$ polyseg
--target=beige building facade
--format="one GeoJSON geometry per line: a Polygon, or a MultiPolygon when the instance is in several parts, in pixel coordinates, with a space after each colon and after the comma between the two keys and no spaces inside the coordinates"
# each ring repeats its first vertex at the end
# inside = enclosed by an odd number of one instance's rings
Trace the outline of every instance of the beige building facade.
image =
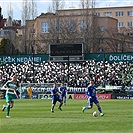
{"type": "MultiPolygon", "coordinates": [[[[94,9],[95,15],[99,16],[100,17],[110,17],[114,18],[118,20],[118,27],[127,27],[125,28],[133,27],[133,6],[125,6],[123,7],[110,7],[96,8],[94,9]]],[[[82,15],[83,13],[83,9],[73,9],[69,10],[61,10],[61,14],[64,15],[62,14],[69,15],[69,14],[82,15]]],[[[91,12],[90,9],[89,12],[91,12]]]]}
{"type": "MultiPolygon", "coordinates": [[[[95,9],[95,13],[93,16],[90,9],[86,10],[78,9],[62,10],[58,10],[55,14],[51,13],[47,13],[45,14],[43,13],[39,16],[33,21],[28,21],[26,22],[27,26],[27,35],[29,35],[30,40],[35,40],[36,47],[36,51],[39,51],[44,53],[48,53],[48,48],[50,43],[84,43],[85,48],[86,52],[91,53],[95,53],[104,51],[111,52],[124,52],[126,47],[126,41],[121,43],[121,38],[123,38],[122,34],[118,34],[118,29],[123,27],[128,29],[133,27],[133,10],[132,12],[133,7],[109,7],[107,8],[97,8],[95,9]],[[35,36],[31,35],[31,29],[33,29],[33,27],[35,31],[34,35],[35,36]],[[112,46],[112,50],[110,45],[114,45],[116,46],[112,46]],[[122,43],[122,48],[121,48],[120,44],[122,43]]],[[[122,40],[128,40],[128,44],[132,42],[131,41],[127,36],[122,40]]],[[[128,48],[130,47],[129,45],[128,48]]]]}
{"type": "Polygon", "coordinates": [[[118,28],[123,27],[130,28],[128,27],[133,27],[133,6],[126,6],[128,7],[124,6],[126,7],[115,7],[101,8],[96,8],[96,14],[99,16],[109,16],[117,19],[118,21],[118,28]]]}

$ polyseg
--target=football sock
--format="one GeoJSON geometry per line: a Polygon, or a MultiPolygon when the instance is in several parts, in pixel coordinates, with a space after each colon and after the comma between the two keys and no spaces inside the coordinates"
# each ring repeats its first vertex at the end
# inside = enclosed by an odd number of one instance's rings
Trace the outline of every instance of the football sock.
{"type": "Polygon", "coordinates": [[[64,100],[64,104],[66,104],[66,100],[64,100]]]}
{"type": "Polygon", "coordinates": [[[6,105],[6,116],[9,116],[10,109],[10,105],[6,105]]]}
{"type": "Polygon", "coordinates": [[[98,109],[101,114],[102,112],[100,105],[99,107],[98,105],[98,109]]]}

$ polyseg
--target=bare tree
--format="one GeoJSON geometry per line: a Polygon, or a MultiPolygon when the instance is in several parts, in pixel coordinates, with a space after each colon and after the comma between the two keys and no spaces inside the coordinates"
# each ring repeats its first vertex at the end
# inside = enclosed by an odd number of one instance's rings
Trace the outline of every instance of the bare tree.
{"type": "Polygon", "coordinates": [[[60,34],[59,36],[60,32],[60,12],[58,12],[58,10],[63,9],[65,5],[65,2],[62,0],[53,0],[51,5],[49,6],[48,13],[47,13],[49,17],[48,21],[49,25],[48,33],[43,34],[43,33],[40,34],[36,36],[36,41],[37,51],[40,52],[47,53],[48,49],[48,44],[51,43],[58,43],[60,39],[60,34]]]}
{"type": "Polygon", "coordinates": [[[43,45],[44,50],[45,49],[47,49],[46,46],[49,46],[46,44],[52,43],[73,43],[80,42],[82,41],[78,41],[80,37],[79,35],[78,28],[78,21],[77,17],[73,16],[74,15],[67,17],[69,16],[65,17],[61,16],[63,15],[58,16],[60,17],[60,20],[57,27],[57,21],[56,21],[57,19],[55,14],[53,14],[49,13],[48,20],[49,26],[48,33],[41,33],[38,37],[38,39],[41,40],[37,42],[41,43],[41,41],[47,45],[44,47],[43,45]]]}
{"type": "Polygon", "coordinates": [[[29,53],[29,43],[28,45],[27,41],[30,42],[27,40],[27,36],[30,34],[28,32],[27,34],[28,28],[26,26],[26,20],[34,20],[35,16],[36,18],[37,12],[37,6],[35,1],[34,0],[30,1],[26,0],[23,0],[22,5],[22,25],[25,26],[24,38],[23,38],[25,46],[25,53],[29,53]]]}
{"type": "MultiPolygon", "coordinates": [[[[44,35],[45,34],[42,34],[38,37],[41,39],[45,40],[45,41],[47,44],[52,43],[85,43],[85,52],[91,52],[93,48],[94,38],[94,31],[91,30],[94,30],[92,24],[93,26],[92,10],[88,9],[92,6],[89,1],[89,0],[84,1],[84,2],[82,5],[84,9],[81,12],[81,16],[80,14],[81,22],[79,19],[77,15],[72,14],[72,15],[70,14],[65,17],[65,16],[62,11],[61,13],[59,9],[60,6],[59,2],[61,2],[57,0],[52,3],[56,2],[57,3],[53,4],[53,9],[57,9],[55,14],[53,16],[49,14],[49,33],[44,35]],[[51,16],[53,17],[50,17],[51,16]]],[[[52,9],[51,10],[52,12],[52,9]]]]}
{"type": "Polygon", "coordinates": [[[48,11],[51,13],[56,13],[57,10],[64,9],[65,5],[65,2],[62,0],[52,0],[52,3],[49,7],[48,11]]]}
{"type": "Polygon", "coordinates": [[[24,54],[25,52],[25,48],[23,44],[23,37],[21,36],[16,36],[15,43],[16,41],[16,45],[15,46],[19,52],[19,53],[24,54]]]}
{"type": "Polygon", "coordinates": [[[94,43],[95,45],[94,40],[95,40],[94,31],[94,20],[95,6],[95,2],[92,0],[81,0],[81,10],[82,8],[81,13],[82,17],[80,23],[80,27],[82,31],[83,29],[82,36],[84,41],[85,47],[85,52],[90,53],[90,52],[94,52],[94,43]]]}
{"type": "Polygon", "coordinates": [[[103,46],[106,51],[111,52],[129,52],[130,50],[130,45],[132,41],[130,37],[128,36],[129,35],[124,33],[126,32],[119,32],[111,29],[107,29],[109,30],[106,30],[106,33],[104,37],[104,46],[103,46]]]}
{"type": "Polygon", "coordinates": [[[34,20],[37,15],[37,5],[35,1],[36,0],[32,0],[30,4],[31,6],[31,19],[34,20]]]}
{"type": "MultiPolygon", "coordinates": [[[[106,29],[106,34],[104,38],[104,43],[105,41],[104,45],[105,43],[104,49],[105,49],[108,51],[114,52],[118,52],[118,32],[116,32],[110,29],[106,29]]],[[[103,51],[106,52],[105,50],[103,51]]]]}
{"type": "Polygon", "coordinates": [[[37,15],[37,5],[35,1],[36,0],[27,1],[29,0],[23,0],[22,5],[22,25],[25,25],[26,20],[28,20],[32,19],[33,20],[37,15]]]}
{"type": "MultiPolygon", "coordinates": [[[[44,15],[44,16],[47,15],[48,18],[47,25],[48,23],[47,32],[37,34],[35,32],[36,36],[35,38],[36,42],[36,52],[39,53],[43,53],[47,54],[48,52],[48,44],[54,42],[56,40],[56,36],[53,34],[55,33],[54,30],[55,16],[56,15],[52,13],[49,13],[45,14],[44,15]]],[[[41,16],[42,18],[43,16],[43,15],[41,16]]]]}
{"type": "MultiPolygon", "coordinates": [[[[88,1],[90,0],[82,0],[81,3],[82,7],[81,14],[75,15],[74,13],[65,16],[63,11],[57,10],[55,13],[48,13],[43,15],[48,18],[48,25],[49,25],[47,33],[42,33],[38,34],[37,39],[38,46],[37,50],[42,52],[47,53],[48,49],[48,44],[51,43],[84,43],[85,45],[85,52],[87,53],[108,52],[114,52],[127,51],[128,47],[129,40],[128,39],[123,33],[117,33],[119,32],[115,29],[108,29],[102,30],[101,27],[97,27],[97,24],[94,22],[97,21],[97,16],[95,16],[95,7],[94,0],[88,1]]],[[[56,1],[56,6],[54,5],[57,9],[59,9],[59,1],[56,1]]]]}
{"type": "Polygon", "coordinates": [[[64,18],[61,19],[62,27],[59,28],[61,28],[60,37],[60,42],[65,43],[74,43],[78,42],[79,37],[78,34],[78,19],[73,15],[68,16],[70,17],[64,18]]]}
{"type": "Polygon", "coordinates": [[[25,25],[26,20],[30,19],[30,10],[29,5],[30,7],[28,0],[23,0],[22,5],[22,25],[25,25]]]}
{"type": "Polygon", "coordinates": [[[130,35],[131,32],[132,34],[133,28],[127,28],[123,27],[119,29],[119,48],[121,52],[132,52],[131,46],[133,42],[132,37],[130,35]]]}

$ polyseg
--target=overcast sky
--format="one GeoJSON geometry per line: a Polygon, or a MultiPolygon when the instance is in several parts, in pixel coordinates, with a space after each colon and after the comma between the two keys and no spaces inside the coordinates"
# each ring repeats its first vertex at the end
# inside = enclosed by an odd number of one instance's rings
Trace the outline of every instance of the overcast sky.
{"type": "MultiPolygon", "coordinates": [[[[8,17],[7,13],[8,15],[8,11],[10,4],[13,10],[13,19],[17,19],[16,20],[23,18],[21,17],[22,11],[22,1],[24,0],[0,0],[0,5],[2,8],[2,13],[4,18],[7,18],[8,17]]],[[[114,7],[121,6],[133,6],[133,0],[94,0],[96,1],[95,6],[96,7],[112,7],[116,6],[114,7]]],[[[37,6],[37,15],[40,15],[42,13],[46,13],[48,10],[48,8],[51,4],[52,0],[33,0],[36,2],[37,6]]],[[[68,9],[73,7],[74,8],[79,8],[80,2],[82,0],[64,0],[65,2],[65,8],[67,8],[68,9]]],[[[29,1],[31,0],[27,0],[29,1]]]]}

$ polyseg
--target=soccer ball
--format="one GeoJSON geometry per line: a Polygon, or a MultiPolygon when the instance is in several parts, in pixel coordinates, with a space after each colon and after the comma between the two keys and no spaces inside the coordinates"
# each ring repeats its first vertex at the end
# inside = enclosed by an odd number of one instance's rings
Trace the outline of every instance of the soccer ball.
{"type": "Polygon", "coordinates": [[[95,117],[99,116],[98,115],[98,114],[95,110],[93,113],[94,118],[95,117]]]}

